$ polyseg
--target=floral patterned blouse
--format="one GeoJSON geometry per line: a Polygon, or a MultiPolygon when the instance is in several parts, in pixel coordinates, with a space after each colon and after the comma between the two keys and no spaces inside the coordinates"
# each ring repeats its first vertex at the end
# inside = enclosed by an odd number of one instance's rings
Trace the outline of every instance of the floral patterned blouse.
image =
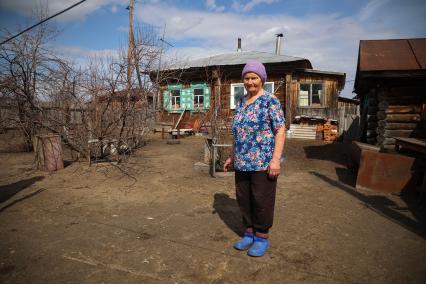
{"type": "Polygon", "coordinates": [[[245,104],[246,97],[242,97],[237,103],[232,125],[232,131],[234,135],[234,169],[238,171],[262,171],[267,169],[272,158],[275,142],[275,135],[277,130],[284,125],[285,121],[281,105],[277,97],[264,90],[264,94],[258,97],[255,101],[248,105],[245,104]]]}

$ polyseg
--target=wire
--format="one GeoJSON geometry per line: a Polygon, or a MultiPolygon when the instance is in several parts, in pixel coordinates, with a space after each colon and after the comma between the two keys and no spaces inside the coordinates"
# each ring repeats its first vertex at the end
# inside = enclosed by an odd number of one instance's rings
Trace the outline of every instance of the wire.
{"type": "Polygon", "coordinates": [[[75,4],[45,19],[44,19],[36,24],[35,24],[28,28],[9,38],[1,42],[0,45],[2,45],[15,38],[26,32],[47,21],[69,10],[81,4],[87,0],[82,0],[75,4]]]}

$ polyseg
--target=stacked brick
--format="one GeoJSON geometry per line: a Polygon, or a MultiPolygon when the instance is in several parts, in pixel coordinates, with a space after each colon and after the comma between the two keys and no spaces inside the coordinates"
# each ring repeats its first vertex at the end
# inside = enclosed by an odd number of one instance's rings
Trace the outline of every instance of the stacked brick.
{"type": "Polygon", "coordinates": [[[332,142],[337,140],[338,133],[338,129],[337,125],[334,124],[333,125],[329,119],[323,126],[324,140],[326,142],[332,142]]]}

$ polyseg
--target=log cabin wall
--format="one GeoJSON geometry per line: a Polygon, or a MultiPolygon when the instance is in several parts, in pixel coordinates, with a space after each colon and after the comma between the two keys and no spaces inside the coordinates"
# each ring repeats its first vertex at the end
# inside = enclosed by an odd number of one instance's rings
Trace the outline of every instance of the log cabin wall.
{"type": "MultiPolygon", "coordinates": [[[[376,126],[373,133],[376,139],[376,144],[382,148],[391,149],[395,149],[395,137],[426,138],[426,86],[398,86],[389,88],[383,87],[377,89],[376,95],[374,100],[377,104],[372,109],[371,113],[375,112],[375,123],[371,123],[369,129],[374,128],[371,126],[376,126]]],[[[371,142],[375,141],[370,138],[371,142]]]]}
{"type": "MultiPolygon", "coordinates": [[[[337,102],[340,91],[344,84],[345,74],[341,73],[336,75],[322,74],[321,71],[309,72],[297,72],[293,70],[278,68],[278,66],[267,66],[268,77],[266,81],[267,84],[273,83],[273,91],[281,103],[286,119],[286,127],[289,128],[290,124],[294,119],[296,115],[318,116],[326,118],[337,119],[338,114],[337,109],[337,102]],[[323,86],[323,102],[322,106],[299,107],[299,87],[301,83],[314,83],[319,81],[323,86]]],[[[214,77],[214,69],[201,72],[190,72],[184,73],[179,82],[169,82],[169,84],[177,83],[181,84],[184,88],[190,86],[190,82],[197,81],[206,82],[211,91],[210,102],[210,109],[202,112],[186,111],[181,120],[178,127],[183,128],[184,125],[190,126],[195,120],[210,124],[213,111],[220,96],[220,116],[226,123],[230,123],[234,112],[231,106],[231,91],[233,84],[243,84],[241,77],[241,72],[242,66],[231,66],[233,67],[222,68],[219,73],[220,79],[214,77]],[[218,86],[220,80],[220,89],[218,86]]],[[[169,112],[161,108],[160,113],[160,121],[168,123],[174,126],[181,116],[181,112],[169,112]]],[[[161,106],[163,106],[163,96],[160,96],[161,106]]],[[[163,90],[167,89],[167,84],[162,86],[163,90]]]]}
{"type": "Polygon", "coordinates": [[[361,117],[360,128],[361,140],[379,146],[383,149],[394,150],[395,137],[416,138],[426,138],[426,75],[425,66],[426,38],[407,38],[409,39],[360,40],[357,69],[354,86],[354,90],[360,99],[360,107],[361,117]]]}
{"type": "MultiPolygon", "coordinates": [[[[231,87],[235,84],[243,84],[243,80],[239,77],[235,78],[235,76],[239,74],[231,73],[223,73],[220,82],[220,97],[219,94],[218,81],[204,78],[196,78],[197,80],[206,82],[210,88],[211,92],[210,101],[210,109],[205,111],[196,112],[192,111],[185,111],[185,112],[178,126],[180,128],[187,128],[184,126],[190,126],[197,120],[209,126],[214,108],[218,102],[216,101],[220,99],[220,112],[219,116],[224,119],[226,123],[230,123],[234,113],[234,109],[231,106],[231,87]]],[[[274,93],[281,102],[283,111],[286,105],[285,84],[282,76],[272,74],[268,74],[267,83],[273,83],[274,93]]],[[[181,115],[181,112],[168,112],[161,107],[159,111],[159,116],[162,123],[175,126],[181,115]]],[[[183,81],[175,82],[170,82],[170,84],[174,84],[178,83],[182,85],[183,88],[189,88],[191,79],[187,78],[183,81]]],[[[164,97],[160,94],[160,106],[163,106],[164,101],[164,97]]],[[[167,89],[168,84],[165,84],[160,87],[163,91],[167,89]]]]}
{"type": "MultiPolygon", "coordinates": [[[[165,124],[174,127],[179,120],[182,115],[182,117],[177,128],[191,128],[195,121],[197,121],[203,124],[210,122],[211,118],[211,106],[209,110],[191,111],[185,111],[183,115],[181,112],[174,112],[166,111],[163,106],[164,104],[164,97],[161,93],[159,103],[160,104],[159,115],[159,120],[161,124],[165,124]]],[[[174,81],[169,83],[178,84],[176,83],[182,84],[182,88],[189,88],[191,83],[184,81],[186,82],[180,82],[174,81]]],[[[167,83],[161,86],[162,92],[168,88],[167,83]]],[[[214,104],[211,99],[211,105],[214,104]]],[[[212,98],[215,96],[213,95],[210,97],[212,98]]]]}

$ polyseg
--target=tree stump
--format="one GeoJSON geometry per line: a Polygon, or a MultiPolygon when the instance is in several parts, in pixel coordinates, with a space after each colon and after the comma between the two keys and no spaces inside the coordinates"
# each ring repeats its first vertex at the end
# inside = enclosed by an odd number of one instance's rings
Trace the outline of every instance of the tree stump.
{"type": "Polygon", "coordinates": [[[50,171],[54,171],[59,170],[64,168],[63,158],[63,154],[61,142],[61,136],[53,134],[49,134],[47,135],[37,135],[36,138],[34,152],[35,150],[35,161],[36,167],[40,170],[50,171]]]}

